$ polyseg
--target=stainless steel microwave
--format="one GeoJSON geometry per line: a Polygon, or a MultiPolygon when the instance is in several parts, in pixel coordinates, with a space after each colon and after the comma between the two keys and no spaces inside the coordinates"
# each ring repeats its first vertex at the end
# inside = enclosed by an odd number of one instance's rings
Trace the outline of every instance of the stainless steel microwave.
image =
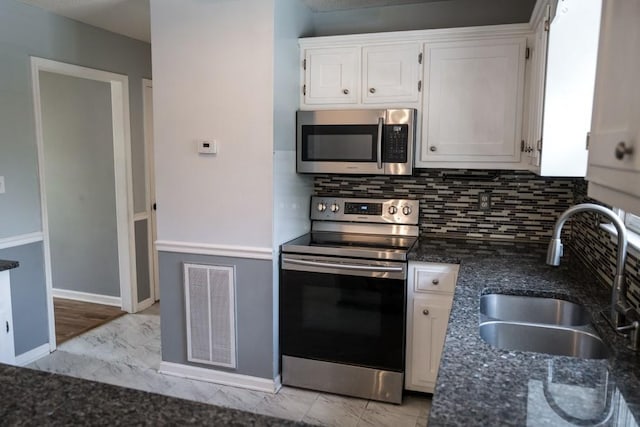
{"type": "Polygon", "coordinates": [[[297,111],[297,173],[355,174],[374,175],[412,175],[415,144],[416,109],[368,109],[366,110],[333,110],[297,111]]]}

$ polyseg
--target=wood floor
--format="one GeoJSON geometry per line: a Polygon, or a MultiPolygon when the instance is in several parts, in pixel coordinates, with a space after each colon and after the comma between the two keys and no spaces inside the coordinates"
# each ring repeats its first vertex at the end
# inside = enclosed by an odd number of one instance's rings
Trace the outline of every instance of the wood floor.
{"type": "Polygon", "coordinates": [[[117,307],[58,298],[54,298],[54,309],[56,340],[58,345],[72,338],[121,316],[127,313],[117,307]]]}

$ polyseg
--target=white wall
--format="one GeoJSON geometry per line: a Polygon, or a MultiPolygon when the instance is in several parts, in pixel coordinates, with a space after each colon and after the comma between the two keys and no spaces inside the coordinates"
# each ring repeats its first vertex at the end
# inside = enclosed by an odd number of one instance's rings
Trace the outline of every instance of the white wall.
{"type": "MultiPolygon", "coordinates": [[[[273,241],[274,253],[279,254],[279,245],[304,233],[309,230],[309,203],[313,188],[313,180],[311,176],[300,175],[296,174],[295,137],[295,113],[298,108],[300,84],[299,77],[300,66],[298,38],[308,35],[312,29],[311,11],[301,1],[275,0],[274,17],[275,32],[274,36],[274,122],[273,231],[273,241]]],[[[279,256],[273,258],[273,324],[274,372],[279,372],[279,256]]]]}
{"type": "Polygon", "coordinates": [[[273,0],[199,1],[154,0],[151,4],[152,61],[154,75],[154,122],[157,202],[158,206],[158,240],[272,248],[273,166],[273,82],[274,40],[273,0]],[[217,139],[219,151],[217,156],[201,156],[196,153],[196,142],[200,139],[217,139]]]}

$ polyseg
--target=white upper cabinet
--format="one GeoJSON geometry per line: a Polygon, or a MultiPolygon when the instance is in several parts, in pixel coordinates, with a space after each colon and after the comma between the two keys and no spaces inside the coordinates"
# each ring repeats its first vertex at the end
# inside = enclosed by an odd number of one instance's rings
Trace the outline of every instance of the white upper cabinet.
{"type": "Polygon", "coordinates": [[[441,167],[473,167],[475,163],[519,163],[520,151],[526,40],[525,36],[505,38],[435,43],[425,43],[425,80],[423,114],[422,141],[416,167],[433,167],[435,162],[441,167]]]}
{"type": "Polygon", "coordinates": [[[304,49],[304,79],[302,107],[306,106],[310,109],[321,107],[334,108],[363,108],[363,104],[392,104],[396,106],[415,106],[419,100],[420,71],[420,43],[397,43],[393,44],[347,46],[313,47],[304,49]]]}
{"type": "Polygon", "coordinates": [[[320,104],[356,104],[359,100],[360,78],[360,48],[346,47],[344,48],[316,48],[306,50],[304,59],[305,83],[303,91],[304,103],[311,105],[320,104]]]}
{"type": "Polygon", "coordinates": [[[535,36],[531,54],[528,126],[525,150],[532,171],[543,176],[564,176],[585,177],[588,153],[586,145],[587,134],[590,129],[595,78],[601,5],[601,0],[561,0],[553,17],[549,18],[550,7],[546,5],[544,14],[535,24],[535,36]]]}
{"type": "Polygon", "coordinates": [[[587,178],[589,182],[588,194],[595,199],[636,214],[640,214],[640,59],[639,53],[640,46],[640,1],[603,0],[600,40],[597,64],[593,114],[592,119],[587,178]]]}
{"type": "Polygon", "coordinates": [[[362,52],[363,58],[363,78],[362,85],[363,103],[388,103],[417,102],[419,98],[419,91],[420,79],[419,75],[420,67],[420,46],[417,42],[412,44],[388,45],[377,45],[364,47],[362,52]]]}

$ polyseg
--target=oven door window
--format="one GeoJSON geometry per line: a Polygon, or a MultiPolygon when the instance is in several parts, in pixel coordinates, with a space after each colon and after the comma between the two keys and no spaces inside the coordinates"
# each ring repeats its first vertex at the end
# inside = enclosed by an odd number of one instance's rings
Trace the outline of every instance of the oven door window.
{"type": "Polygon", "coordinates": [[[404,358],[404,330],[405,284],[402,280],[286,270],[282,270],[280,320],[282,354],[331,362],[351,364],[386,370],[402,371],[404,358]]]}
{"type": "Polygon", "coordinates": [[[304,125],[302,129],[302,161],[360,162],[377,162],[377,141],[378,127],[374,125],[304,125]]]}

